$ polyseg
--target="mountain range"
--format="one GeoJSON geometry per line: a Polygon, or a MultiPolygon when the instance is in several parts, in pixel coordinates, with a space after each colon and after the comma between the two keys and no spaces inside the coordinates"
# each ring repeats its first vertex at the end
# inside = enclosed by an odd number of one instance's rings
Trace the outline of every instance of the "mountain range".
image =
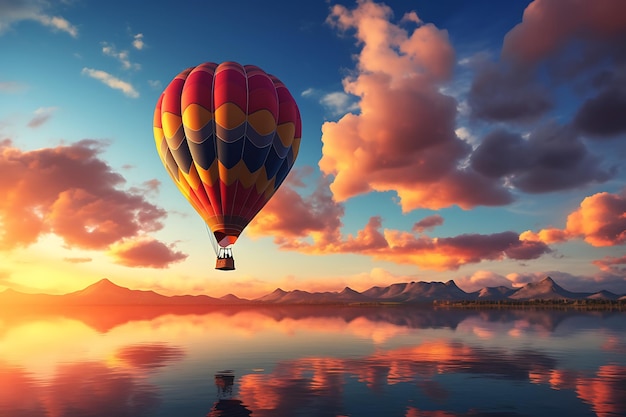
{"type": "Polygon", "coordinates": [[[498,287],[487,287],[477,291],[468,293],[459,288],[453,280],[446,282],[418,282],[398,283],[383,287],[375,286],[361,293],[348,287],[339,292],[309,292],[300,290],[286,291],[279,288],[271,293],[256,299],[243,299],[231,294],[218,298],[205,295],[186,295],[166,296],[152,291],[134,290],[114,284],[108,279],[103,279],[81,290],[63,295],[37,294],[30,294],[8,289],[0,293],[0,305],[72,306],[77,305],[145,305],[195,306],[204,305],[276,304],[353,304],[376,303],[398,303],[402,304],[431,303],[435,301],[488,301],[511,300],[523,301],[534,300],[626,300],[626,295],[620,295],[604,290],[593,293],[570,292],[561,287],[552,278],[548,277],[538,282],[529,283],[522,287],[514,289],[502,286],[498,287]]]}

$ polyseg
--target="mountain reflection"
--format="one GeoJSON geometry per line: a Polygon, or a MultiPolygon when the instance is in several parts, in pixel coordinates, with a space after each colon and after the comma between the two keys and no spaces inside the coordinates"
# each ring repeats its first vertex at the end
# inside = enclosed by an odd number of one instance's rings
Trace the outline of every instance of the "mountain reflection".
{"type": "Polygon", "coordinates": [[[20,315],[0,311],[0,415],[11,417],[109,417],[183,415],[215,417],[299,415],[321,417],[386,415],[412,417],[512,416],[551,415],[538,405],[560,401],[562,415],[607,417],[626,414],[626,320],[622,313],[536,310],[438,310],[426,308],[384,307],[318,308],[282,307],[163,310],[156,308],[122,308],[105,319],[107,309],[71,309],[64,312],[30,312],[20,315]],[[217,391],[217,398],[206,399],[211,390],[217,391]],[[234,369],[216,372],[216,366],[234,369]]]}
{"type": "MultiPolygon", "coordinates": [[[[325,328],[330,323],[344,327],[356,322],[360,326],[365,322],[380,324],[387,324],[394,328],[418,329],[439,328],[455,329],[464,321],[476,319],[484,323],[503,324],[522,321],[537,329],[553,332],[564,322],[574,319],[601,319],[624,316],[619,312],[598,312],[570,310],[528,309],[454,309],[406,306],[391,307],[305,306],[190,306],[111,306],[67,307],[63,309],[21,312],[0,311],[0,336],[11,327],[21,325],[26,322],[58,317],[71,318],[80,321],[100,333],[106,333],[120,326],[139,321],[154,321],[166,317],[176,317],[187,320],[214,314],[221,321],[228,321],[230,325],[247,326],[247,330],[255,331],[254,326],[267,321],[273,322],[272,326],[293,321],[310,325],[320,324],[325,328]]],[[[620,330],[626,331],[626,322],[618,324],[620,330]]]]}

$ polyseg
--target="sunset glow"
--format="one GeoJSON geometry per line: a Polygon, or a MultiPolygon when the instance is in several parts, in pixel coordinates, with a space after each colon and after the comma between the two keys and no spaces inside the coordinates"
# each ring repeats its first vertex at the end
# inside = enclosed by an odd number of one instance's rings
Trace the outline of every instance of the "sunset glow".
{"type": "MultiPolygon", "coordinates": [[[[131,289],[153,290],[166,295],[195,294],[257,298],[275,290],[340,291],[347,286],[359,291],[400,282],[454,280],[465,292],[498,285],[515,287],[550,276],[572,291],[608,291],[626,295],[626,189],[624,168],[626,134],[623,47],[626,36],[626,4],[622,1],[527,0],[497,5],[492,2],[421,2],[358,0],[298,4],[280,1],[236,7],[228,3],[194,5],[193,11],[170,2],[157,7],[122,4],[50,3],[30,0],[0,3],[0,47],[3,52],[0,98],[0,290],[57,294],[77,291],[104,278],[131,289]],[[234,244],[236,271],[217,272],[210,231],[182,194],[160,161],[153,136],[154,109],[162,92],[177,74],[202,62],[254,64],[279,78],[292,94],[301,114],[302,137],[293,171],[234,244]]],[[[245,120],[261,136],[278,128],[281,140],[295,141],[296,118],[281,126],[270,109],[256,109],[249,117],[231,102],[209,110],[193,102],[187,115],[167,113],[154,131],[171,139],[184,117],[198,133],[212,120],[233,133],[245,120]]],[[[222,164],[185,174],[193,184],[216,170],[239,172],[242,166],[228,167],[222,164]]],[[[274,181],[248,170],[248,180],[274,181]]],[[[385,341],[385,330],[373,337],[385,341]]]]}

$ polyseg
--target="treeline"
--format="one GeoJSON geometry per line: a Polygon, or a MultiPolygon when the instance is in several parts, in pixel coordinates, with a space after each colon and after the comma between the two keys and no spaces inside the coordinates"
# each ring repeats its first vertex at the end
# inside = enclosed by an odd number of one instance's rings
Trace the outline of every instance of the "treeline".
{"type": "Polygon", "coordinates": [[[567,308],[593,310],[611,310],[626,311],[626,300],[588,299],[548,299],[516,300],[506,299],[504,300],[437,300],[433,302],[434,306],[452,307],[481,308],[523,308],[527,307],[540,308],[567,308]]]}

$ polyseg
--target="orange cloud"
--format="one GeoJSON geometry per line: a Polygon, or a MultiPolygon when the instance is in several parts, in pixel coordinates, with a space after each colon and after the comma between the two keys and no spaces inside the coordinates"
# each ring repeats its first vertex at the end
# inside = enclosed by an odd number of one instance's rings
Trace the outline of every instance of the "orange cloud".
{"type": "Polygon", "coordinates": [[[619,257],[614,257],[608,256],[598,260],[594,260],[592,263],[597,266],[603,271],[613,273],[622,273],[626,272],[626,255],[619,257]]]}
{"type": "Polygon", "coordinates": [[[187,258],[187,255],[179,251],[175,251],[171,245],[167,245],[157,240],[146,237],[141,237],[134,239],[127,239],[113,243],[109,248],[107,253],[116,260],[116,263],[131,267],[167,268],[172,263],[179,262],[187,258]]]}
{"type": "Polygon", "coordinates": [[[282,246],[289,246],[294,243],[294,238],[311,235],[324,246],[339,238],[339,230],[342,225],[341,220],[344,213],[343,206],[335,202],[328,188],[328,182],[324,179],[319,181],[315,190],[309,197],[303,197],[295,188],[305,187],[301,177],[308,172],[300,170],[294,170],[263,210],[246,229],[248,234],[252,237],[267,235],[274,236],[277,243],[282,246]]]}
{"type": "Polygon", "coordinates": [[[497,182],[477,173],[470,168],[458,168],[461,162],[471,151],[471,147],[455,135],[457,104],[455,99],[440,92],[441,85],[450,77],[455,61],[454,53],[446,32],[430,24],[420,24],[415,13],[406,15],[402,23],[419,23],[411,33],[390,21],[392,13],[390,7],[363,0],[352,11],[339,5],[333,7],[327,22],[342,31],[355,30],[358,44],[363,46],[357,58],[357,75],[343,79],[344,91],[359,98],[359,114],[347,114],[336,122],[326,122],[322,127],[323,155],[318,164],[322,172],[333,177],[330,188],[337,201],[343,201],[357,195],[375,191],[396,191],[399,197],[402,210],[406,212],[418,208],[439,208],[455,205],[466,208],[482,205],[503,205],[513,200],[510,193],[497,182]]]}
{"type": "MultiPolygon", "coordinates": [[[[0,202],[0,250],[9,250],[34,244],[41,235],[52,233],[62,238],[66,245],[83,249],[102,250],[120,242],[159,230],[163,227],[162,222],[166,215],[164,210],[148,202],[142,194],[118,188],[126,181],[98,156],[104,144],[91,140],[85,140],[69,145],[25,151],[13,147],[9,140],[0,141],[0,170],[3,174],[3,180],[0,184],[0,194],[4,197],[0,202]]],[[[155,183],[148,183],[146,187],[155,188],[155,183]]]]}
{"type": "Polygon", "coordinates": [[[543,242],[548,244],[577,238],[581,238],[591,245],[597,247],[623,245],[626,241],[626,190],[618,194],[613,194],[605,192],[595,194],[584,199],[577,210],[568,215],[565,229],[550,228],[543,229],[538,232],[527,231],[520,234],[520,239],[543,242]]]}
{"type": "MultiPolygon", "coordinates": [[[[442,238],[432,238],[422,234],[416,235],[409,232],[387,229],[383,230],[381,217],[377,216],[372,217],[365,226],[354,235],[342,236],[340,229],[343,206],[335,202],[324,183],[320,183],[312,195],[304,198],[294,190],[292,183],[286,183],[265,208],[258,218],[249,228],[252,236],[272,235],[276,244],[282,249],[312,254],[339,253],[353,253],[371,256],[376,259],[405,264],[412,264],[424,268],[438,270],[454,270],[465,264],[480,262],[484,260],[513,259],[521,260],[534,259],[550,252],[550,248],[542,241],[521,239],[517,233],[511,231],[487,235],[471,234],[442,238]]],[[[441,217],[434,216],[425,222],[436,224],[443,221],[441,217]]]]}

